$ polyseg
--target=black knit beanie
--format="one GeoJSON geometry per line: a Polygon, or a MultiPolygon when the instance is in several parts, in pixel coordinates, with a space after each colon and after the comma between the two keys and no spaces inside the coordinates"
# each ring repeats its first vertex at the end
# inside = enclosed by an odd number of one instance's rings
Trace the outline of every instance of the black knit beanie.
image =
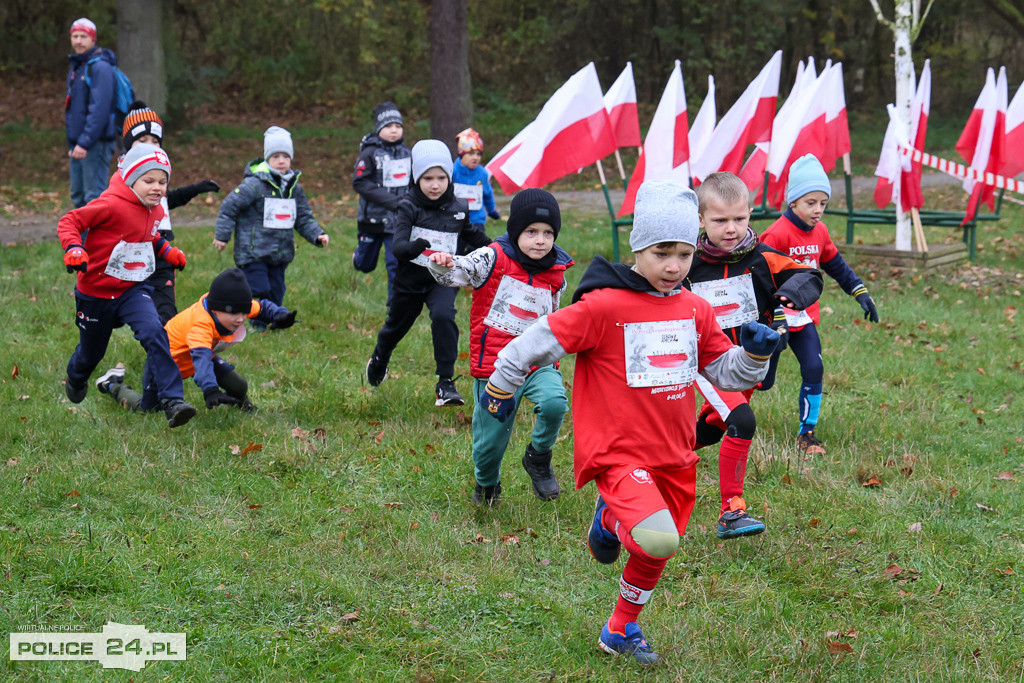
{"type": "Polygon", "coordinates": [[[228,313],[250,312],[252,303],[252,292],[243,271],[237,268],[226,270],[214,278],[211,284],[206,301],[208,310],[216,310],[228,313]]]}
{"type": "Polygon", "coordinates": [[[373,110],[374,128],[375,133],[379,133],[382,128],[392,123],[402,124],[403,120],[402,116],[396,104],[392,102],[388,101],[376,105],[373,110]]]}
{"type": "Polygon", "coordinates": [[[549,225],[553,228],[556,241],[560,231],[561,222],[559,205],[553,195],[545,190],[536,188],[528,188],[517,193],[512,199],[509,216],[507,223],[507,230],[515,245],[523,230],[532,223],[539,222],[549,225]]]}

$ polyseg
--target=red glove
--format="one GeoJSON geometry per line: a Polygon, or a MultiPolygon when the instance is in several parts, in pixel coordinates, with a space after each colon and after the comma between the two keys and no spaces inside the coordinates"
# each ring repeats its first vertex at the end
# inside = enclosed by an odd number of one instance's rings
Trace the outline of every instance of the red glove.
{"type": "Polygon", "coordinates": [[[77,244],[67,249],[64,257],[64,261],[68,273],[72,273],[76,270],[83,272],[87,271],[88,255],[85,249],[77,244]]]}
{"type": "Polygon", "coordinates": [[[162,258],[179,270],[183,270],[186,265],[186,258],[184,253],[176,247],[170,246],[161,254],[162,258]]]}

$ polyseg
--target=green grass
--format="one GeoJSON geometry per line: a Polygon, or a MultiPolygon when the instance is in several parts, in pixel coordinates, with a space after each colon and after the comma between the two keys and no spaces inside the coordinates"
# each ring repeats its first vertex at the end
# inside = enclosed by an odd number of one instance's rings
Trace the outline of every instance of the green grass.
{"type": "MultiPolygon", "coordinates": [[[[96,662],[0,662],[4,680],[463,681],[612,680],[1022,680],[1024,653],[1021,631],[1024,522],[1024,422],[1016,395],[1024,384],[1019,321],[1024,214],[1014,205],[999,224],[982,226],[976,267],[921,275],[858,266],[879,305],[881,324],[865,325],[858,306],[829,280],[824,295],[825,394],[820,432],[829,455],[808,460],[794,451],[797,367],[785,357],[776,389],[753,399],[759,425],[748,470],[746,499],[769,526],[763,536],[724,543],[715,538],[717,452],[704,450],[698,472],[698,502],[686,534],[642,620],[666,664],[646,673],[596,651],[596,636],[613,605],[620,568],[597,565],[584,546],[595,490],[571,491],[572,423],[566,419],[554,465],[566,492],[554,505],[537,502],[518,462],[529,433],[528,416],[520,416],[503,472],[504,501],[493,511],[473,507],[470,410],[433,408],[429,331],[425,315],[393,356],[391,379],[371,391],[360,378],[384,314],[384,273],[356,274],[350,266],[354,222],[330,221],[331,248],[317,251],[302,242],[288,276],[287,304],[299,310],[300,324],[288,331],[251,337],[224,354],[249,380],[258,415],[205,409],[185,427],[168,431],[162,416],[129,414],[93,389],[78,407],[67,403],[60,382],[76,340],[72,286],[54,242],[3,248],[0,282],[5,349],[0,367],[0,633],[31,625],[99,631],[107,621],[144,625],[151,631],[188,633],[187,662],[150,662],[142,671],[104,670],[96,662]],[[828,641],[849,643],[853,653],[830,654],[828,641]]],[[[190,267],[180,275],[179,306],[194,301],[231,258],[212,249],[209,227],[177,230],[190,267]]],[[[593,253],[611,254],[606,218],[569,214],[559,242],[577,256],[573,287],[593,253]]],[[[116,333],[103,366],[122,360],[137,387],[145,358],[126,329],[116,333]]],[[[461,349],[466,351],[469,298],[459,294],[461,349]]],[[[863,241],[883,241],[891,228],[864,228],[863,241]]],[[[187,381],[186,398],[201,406],[199,389],[187,381]]],[[[571,387],[572,358],[562,366],[571,387]]]]}

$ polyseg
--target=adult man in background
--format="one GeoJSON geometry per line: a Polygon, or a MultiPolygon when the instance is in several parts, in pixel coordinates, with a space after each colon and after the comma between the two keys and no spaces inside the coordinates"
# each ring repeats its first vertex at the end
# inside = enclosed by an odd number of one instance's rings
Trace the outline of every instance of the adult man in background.
{"type": "Polygon", "coordinates": [[[114,119],[114,108],[116,85],[113,67],[117,60],[112,52],[96,45],[97,33],[95,24],[87,18],[81,18],[72,23],[70,37],[73,54],[67,55],[70,62],[65,103],[65,119],[68,148],[71,197],[74,207],[79,208],[98,196],[107,186],[110,174],[110,163],[115,151],[117,132],[114,119]]]}

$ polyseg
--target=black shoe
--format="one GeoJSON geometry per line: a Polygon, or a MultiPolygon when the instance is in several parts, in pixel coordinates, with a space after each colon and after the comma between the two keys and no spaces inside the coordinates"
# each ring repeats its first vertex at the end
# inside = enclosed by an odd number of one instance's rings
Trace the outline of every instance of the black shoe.
{"type": "Polygon", "coordinates": [[[258,409],[250,400],[246,395],[242,400],[238,407],[242,412],[251,413],[256,413],[258,409]]]}
{"type": "Polygon", "coordinates": [[[365,374],[367,381],[370,386],[378,386],[388,377],[388,363],[387,359],[381,359],[378,355],[374,354],[367,363],[365,370],[365,374]]]}
{"type": "Polygon", "coordinates": [[[196,409],[191,405],[180,399],[171,399],[163,402],[162,408],[168,420],[168,424],[169,428],[174,428],[186,424],[190,419],[196,415],[196,409]]]}
{"type": "Polygon", "coordinates": [[[67,398],[73,403],[77,404],[82,402],[86,396],[88,389],[87,384],[83,384],[79,386],[73,384],[69,377],[66,377],[64,385],[67,398]]]}
{"type": "Polygon", "coordinates": [[[449,378],[442,378],[437,383],[435,387],[435,394],[436,398],[435,407],[450,406],[461,406],[465,404],[464,400],[457,390],[453,379],[449,378]]]}
{"type": "Polygon", "coordinates": [[[486,504],[490,506],[498,505],[502,489],[500,482],[492,486],[481,486],[478,482],[475,486],[475,489],[472,498],[473,502],[478,505],[486,504]]]}
{"type": "Polygon", "coordinates": [[[537,452],[529,443],[522,459],[523,466],[531,479],[535,495],[542,501],[550,501],[559,497],[561,490],[551,466],[552,451],[537,452]]]}
{"type": "Polygon", "coordinates": [[[119,364],[105,373],[97,379],[95,383],[98,391],[102,393],[113,395],[111,389],[111,385],[123,382],[125,374],[125,370],[123,365],[119,364]]]}

